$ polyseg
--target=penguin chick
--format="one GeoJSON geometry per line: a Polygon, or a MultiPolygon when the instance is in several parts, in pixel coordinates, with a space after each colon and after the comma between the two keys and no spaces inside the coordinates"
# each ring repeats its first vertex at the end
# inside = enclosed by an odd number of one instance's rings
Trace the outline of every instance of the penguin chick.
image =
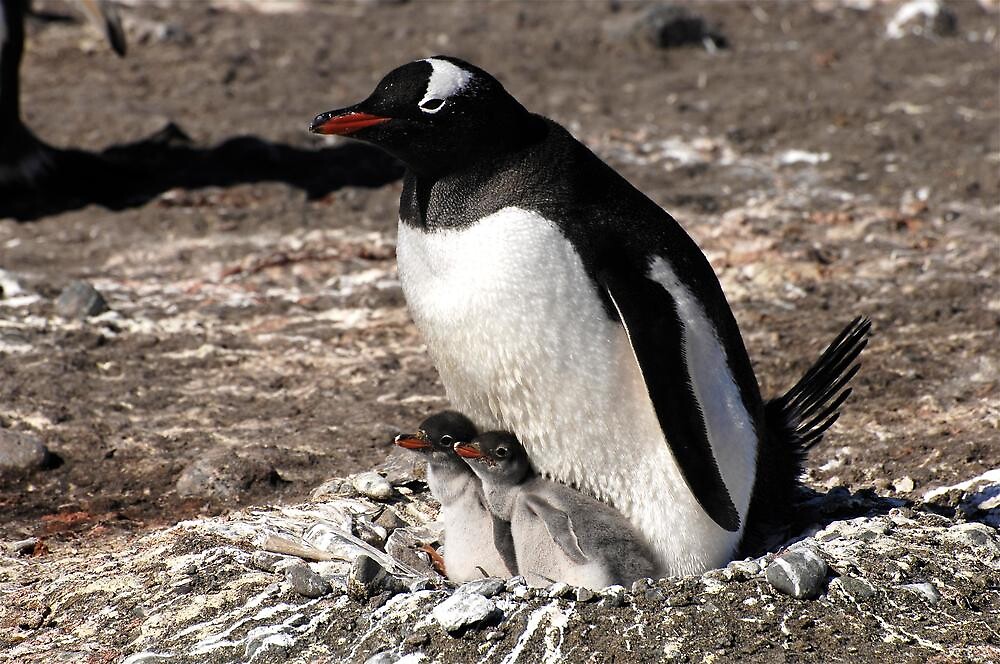
{"type": "Polygon", "coordinates": [[[397,436],[394,442],[397,446],[420,453],[427,458],[427,481],[432,493],[441,505],[441,519],[444,524],[445,552],[444,559],[447,576],[454,581],[461,582],[489,576],[506,578],[517,574],[509,524],[493,516],[486,506],[479,479],[455,453],[453,446],[457,441],[473,439],[477,432],[471,421],[456,411],[443,411],[424,420],[416,434],[397,436]]]}
{"type": "Polygon", "coordinates": [[[509,522],[519,571],[530,584],[538,586],[558,581],[594,589],[616,584],[624,584],[657,574],[654,558],[625,516],[610,506],[567,486],[538,476],[532,469],[526,452],[515,436],[506,432],[487,432],[468,443],[457,443],[455,450],[481,479],[485,498],[494,515],[509,522]]]}

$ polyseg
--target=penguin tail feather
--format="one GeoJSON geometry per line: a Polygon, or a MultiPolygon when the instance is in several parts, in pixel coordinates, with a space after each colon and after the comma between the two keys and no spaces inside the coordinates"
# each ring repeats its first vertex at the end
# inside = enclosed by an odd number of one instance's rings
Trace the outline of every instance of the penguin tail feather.
{"type": "Polygon", "coordinates": [[[867,345],[871,328],[871,320],[861,315],[847,325],[796,384],[783,395],[767,402],[764,407],[766,425],[775,443],[793,456],[794,460],[800,467],[808,451],[821,441],[823,435],[839,418],[839,410],[853,390],[847,386],[861,367],[856,361],[867,345]]]}
{"type": "Polygon", "coordinates": [[[848,385],[860,368],[857,358],[867,345],[872,321],[860,315],[841,332],[795,385],[781,396],[764,403],[764,429],[761,433],[761,445],[758,449],[757,477],[738,556],[758,555],[780,540],[791,516],[792,505],[808,451],[821,441],[823,435],[839,418],[839,410],[852,392],[848,385]]]}

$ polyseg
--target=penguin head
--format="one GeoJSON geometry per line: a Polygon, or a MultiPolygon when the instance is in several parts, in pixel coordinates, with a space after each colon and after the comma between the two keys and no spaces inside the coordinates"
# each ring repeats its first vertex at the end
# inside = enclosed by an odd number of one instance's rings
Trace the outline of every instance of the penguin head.
{"type": "Polygon", "coordinates": [[[493,431],[479,435],[470,442],[456,444],[455,451],[478,473],[484,473],[495,476],[507,483],[517,484],[523,481],[532,471],[530,461],[525,450],[516,437],[509,432],[493,431]]]}
{"type": "Polygon", "coordinates": [[[459,441],[465,441],[473,439],[477,433],[475,425],[464,415],[455,411],[443,411],[425,419],[420,425],[418,433],[412,434],[399,434],[393,441],[397,446],[431,456],[433,459],[441,461],[458,460],[454,451],[454,445],[459,441]]]}
{"type": "Polygon", "coordinates": [[[416,172],[436,176],[467,164],[477,156],[490,155],[491,149],[506,146],[531,123],[532,116],[487,72],[459,59],[445,56],[437,56],[406,64],[388,73],[366,100],[351,106],[326,112],[315,117],[309,129],[315,134],[345,135],[374,144],[400,159],[416,172]]]}

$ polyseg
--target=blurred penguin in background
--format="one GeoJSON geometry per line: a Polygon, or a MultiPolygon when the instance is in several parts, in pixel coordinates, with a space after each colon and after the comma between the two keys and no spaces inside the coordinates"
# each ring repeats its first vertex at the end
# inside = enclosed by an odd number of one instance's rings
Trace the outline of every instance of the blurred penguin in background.
{"type": "MultiPolygon", "coordinates": [[[[24,49],[25,31],[25,18],[29,10],[29,0],[0,0],[0,188],[33,187],[58,170],[58,152],[40,140],[23,124],[20,113],[19,70],[24,49]]],[[[114,51],[122,57],[126,51],[125,37],[115,6],[107,0],[77,0],[79,4],[91,20],[104,34],[114,51]]]]}

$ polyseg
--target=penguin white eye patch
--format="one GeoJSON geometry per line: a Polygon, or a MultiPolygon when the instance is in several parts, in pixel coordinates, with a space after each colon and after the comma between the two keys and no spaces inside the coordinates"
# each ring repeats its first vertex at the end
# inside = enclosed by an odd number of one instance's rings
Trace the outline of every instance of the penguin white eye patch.
{"type": "Polygon", "coordinates": [[[434,58],[424,60],[431,65],[431,72],[429,77],[425,94],[418,104],[421,110],[428,113],[435,113],[444,107],[447,99],[464,89],[472,79],[472,74],[464,69],[448,61],[434,58]]]}

